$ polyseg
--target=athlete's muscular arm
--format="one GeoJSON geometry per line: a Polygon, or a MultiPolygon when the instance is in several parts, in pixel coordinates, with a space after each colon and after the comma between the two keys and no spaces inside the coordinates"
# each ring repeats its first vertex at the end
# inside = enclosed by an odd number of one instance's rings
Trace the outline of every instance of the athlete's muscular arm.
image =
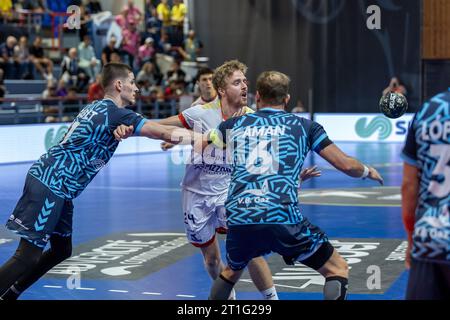
{"type": "Polygon", "coordinates": [[[184,127],[180,119],[179,120],[179,116],[175,115],[176,116],[173,116],[163,119],[158,122],[159,124],[164,125],[174,126],[182,128],[184,127]]]}
{"type": "Polygon", "coordinates": [[[408,240],[408,247],[405,262],[406,267],[409,268],[410,266],[410,254],[412,242],[412,236],[414,228],[415,220],[415,211],[417,206],[417,202],[419,191],[419,172],[417,168],[407,163],[404,163],[403,174],[403,178],[401,190],[402,198],[402,215],[403,223],[407,232],[408,240]]]}
{"type": "MultiPolygon", "coordinates": [[[[190,144],[193,138],[193,132],[189,130],[173,126],[163,125],[153,121],[147,121],[142,127],[140,131],[140,136],[144,136],[152,139],[156,139],[163,140],[170,143],[175,144],[190,144]]],[[[116,140],[120,141],[129,137],[132,135],[134,130],[133,126],[120,125],[115,129],[113,133],[116,139],[116,140]]]]}
{"type": "MultiPolygon", "coordinates": [[[[365,170],[365,166],[360,162],[358,160],[347,155],[340,149],[334,144],[330,144],[319,152],[320,156],[322,157],[337,169],[342,172],[352,177],[359,178],[363,176],[365,170]]],[[[368,173],[367,178],[377,181],[381,184],[383,184],[383,179],[374,167],[368,167],[368,173]]]]}

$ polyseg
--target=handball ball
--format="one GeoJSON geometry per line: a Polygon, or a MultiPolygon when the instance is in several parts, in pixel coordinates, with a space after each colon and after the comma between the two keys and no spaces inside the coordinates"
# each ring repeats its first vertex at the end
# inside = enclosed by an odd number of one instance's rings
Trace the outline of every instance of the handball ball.
{"type": "Polygon", "coordinates": [[[408,103],[406,98],[403,94],[394,92],[389,92],[381,98],[379,104],[380,110],[386,117],[394,119],[400,117],[407,111],[408,107],[408,103]]]}

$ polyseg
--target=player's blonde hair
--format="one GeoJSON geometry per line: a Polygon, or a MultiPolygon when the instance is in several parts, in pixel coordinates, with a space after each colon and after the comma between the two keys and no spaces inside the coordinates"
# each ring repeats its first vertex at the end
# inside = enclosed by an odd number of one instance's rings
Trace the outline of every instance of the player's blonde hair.
{"type": "Polygon", "coordinates": [[[229,60],[231,61],[227,61],[223,64],[215,69],[212,81],[214,87],[218,92],[219,88],[224,89],[226,86],[226,81],[228,77],[232,76],[232,74],[236,71],[240,71],[244,74],[246,74],[247,70],[247,66],[243,63],[237,60],[229,60]]]}

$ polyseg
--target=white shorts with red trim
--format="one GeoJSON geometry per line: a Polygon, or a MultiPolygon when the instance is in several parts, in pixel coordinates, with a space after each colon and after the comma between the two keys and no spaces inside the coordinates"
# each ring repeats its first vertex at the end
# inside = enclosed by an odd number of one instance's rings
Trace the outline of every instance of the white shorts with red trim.
{"type": "Polygon", "coordinates": [[[184,215],[184,222],[186,234],[189,242],[198,247],[203,247],[207,246],[213,242],[216,232],[223,234],[226,233],[227,228],[226,223],[226,214],[224,204],[227,197],[227,193],[224,193],[217,196],[206,196],[183,189],[182,192],[182,203],[184,215]]]}

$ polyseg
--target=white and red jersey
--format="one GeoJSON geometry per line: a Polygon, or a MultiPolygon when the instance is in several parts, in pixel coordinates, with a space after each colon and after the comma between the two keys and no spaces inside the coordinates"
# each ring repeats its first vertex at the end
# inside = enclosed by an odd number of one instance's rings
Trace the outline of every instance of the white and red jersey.
{"type": "Polygon", "coordinates": [[[211,103],[217,100],[218,100],[218,95],[216,95],[216,96],[213,100],[209,101],[205,101],[201,96],[197,98],[193,103],[192,101],[191,107],[194,106],[199,105],[203,105],[209,103],[211,103]]]}
{"type": "MultiPolygon", "coordinates": [[[[206,157],[204,153],[202,160],[193,156],[191,157],[192,163],[187,164],[185,174],[181,184],[184,189],[203,195],[218,195],[227,192],[230,183],[231,167],[225,163],[223,156],[224,151],[216,149],[209,153],[206,157]]],[[[220,99],[216,99],[211,102],[203,105],[197,105],[189,108],[177,115],[185,128],[190,129],[199,128],[201,133],[205,133],[212,129],[215,129],[226,119],[222,111],[220,99]]],[[[247,113],[254,112],[251,108],[245,107],[247,113]]]]}

